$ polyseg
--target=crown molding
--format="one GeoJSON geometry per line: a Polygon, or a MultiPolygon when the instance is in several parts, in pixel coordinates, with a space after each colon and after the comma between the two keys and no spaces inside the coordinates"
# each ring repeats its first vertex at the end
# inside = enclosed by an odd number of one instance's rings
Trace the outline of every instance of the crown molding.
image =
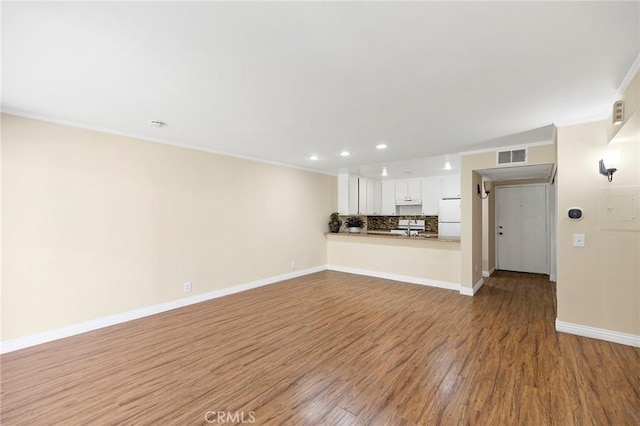
{"type": "Polygon", "coordinates": [[[204,147],[196,145],[187,144],[168,140],[143,136],[102,127],[83,124],[71,121],[58,119],[54,118],[12,109],[1,108],[0,113],[10,115],[56,124],[104,133],[119,136],[125,137],[141,141],[151,142],[204,152],[266,164],[309,172],[325,175],[336,176],[336,174],[328,172],[267,160],[257,158],[204,147]]]}
{"type": "Polygon", "coordinates": [[[636,74],[640,69],[640,54],[639,54],[630,68],[617,91],[615,97],[612,102],[619,100],[624,94],[624,93],[629,86],[636,74]]]}

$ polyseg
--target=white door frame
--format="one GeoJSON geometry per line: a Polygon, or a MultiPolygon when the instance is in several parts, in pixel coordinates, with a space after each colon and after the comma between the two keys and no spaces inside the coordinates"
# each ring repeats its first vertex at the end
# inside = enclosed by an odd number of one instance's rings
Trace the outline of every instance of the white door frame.
{"type": "Polygon", "coordinates": [[[498,211],[499,209],[498,204],[497,191],[501,188],[526,187],[531,186],[545,186],[546,200],[547,205],[546,216],[547,262],[546,274],[550,275],[551,255],[551,246],[552,242],[550,232],[550,207],[551,209],[550,200],[550,192],[549,183],[530,183],[528,184],[523,184],[501,185],[495,186],[495,193],[494,218],[494,239],[495,243],[494,246],[495,251],[494,255],[495,261],[495,268],[498,269],[499,263],[498,252],[499,244],[497,223],[498,225],[498,211]]]}

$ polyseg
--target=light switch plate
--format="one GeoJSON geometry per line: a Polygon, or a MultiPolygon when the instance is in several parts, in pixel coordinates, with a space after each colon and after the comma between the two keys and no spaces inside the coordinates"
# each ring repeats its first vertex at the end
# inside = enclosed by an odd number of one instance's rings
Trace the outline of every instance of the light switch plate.
{"type": "Polygon", "coordinates": [[[584,247],[585,245],[585,234],[573,234],[573,246],[578,247],[584,247]]]}

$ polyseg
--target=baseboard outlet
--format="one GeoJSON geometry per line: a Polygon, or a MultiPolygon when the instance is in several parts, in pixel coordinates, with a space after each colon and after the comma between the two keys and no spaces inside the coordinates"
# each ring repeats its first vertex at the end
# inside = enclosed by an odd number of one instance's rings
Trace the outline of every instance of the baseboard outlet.
{"type": "Polygon", "coordinates": [[[325,265],[315,267],[266,278],[193,296],[113,315],[92,320],[44,332],[9,340],[2,342],[0,346],[0,353],[6,353],[91,331],[160,313],[232,294],[260,287],[318,272],[328,269],[325,265]]]}
{"type": "Polygon", "coordinates": [[[612,342],[635,347],[640,347],[640,335],[636,335],[598,328],[572,323],[560,321],[560,320],[556,318],[555,325],[556,331],[586,337],[612,342]]]}
{"type": "Polygon", "coordinates": [[[495,267],[493,268],[492,268],[488,271],[482,271],[482,276],[483,278],[487,278],[491,276],[495,271],[495,267]]]}
{"type": "Polygon", "coordinates": [[[482,278],[472,287],[474,288],[462,287],[460,289],[460,293],[467,296],[474,296],[479,290],[483,285],[484,281],[482,278]]]}
{"type": "Polygon", "coordinates": [[[329,270],[367,276],[403,282],[440,288],[450,290],[460,291],[460,285],[456,283],[408,276],[394,274],[370,270],[349,267],[337,265],[328,265],[327,268],[329,270]]]}

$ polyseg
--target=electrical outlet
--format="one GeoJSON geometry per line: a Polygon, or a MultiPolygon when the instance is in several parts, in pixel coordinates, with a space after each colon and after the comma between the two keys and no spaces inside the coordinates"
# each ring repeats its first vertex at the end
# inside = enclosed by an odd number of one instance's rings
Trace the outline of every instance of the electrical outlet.
{"type": "Polygon", "coordinates": [[[296,267],[296,263],[297,262],[293,261],[291,263],[291,269],[295,269],[296,267]]]}
{"type": "Polygon", "coordinates": [[[183,292],[186,293],[190,292],[191,290],[191,282],[185,282],[183,286],[183,292]]]}

